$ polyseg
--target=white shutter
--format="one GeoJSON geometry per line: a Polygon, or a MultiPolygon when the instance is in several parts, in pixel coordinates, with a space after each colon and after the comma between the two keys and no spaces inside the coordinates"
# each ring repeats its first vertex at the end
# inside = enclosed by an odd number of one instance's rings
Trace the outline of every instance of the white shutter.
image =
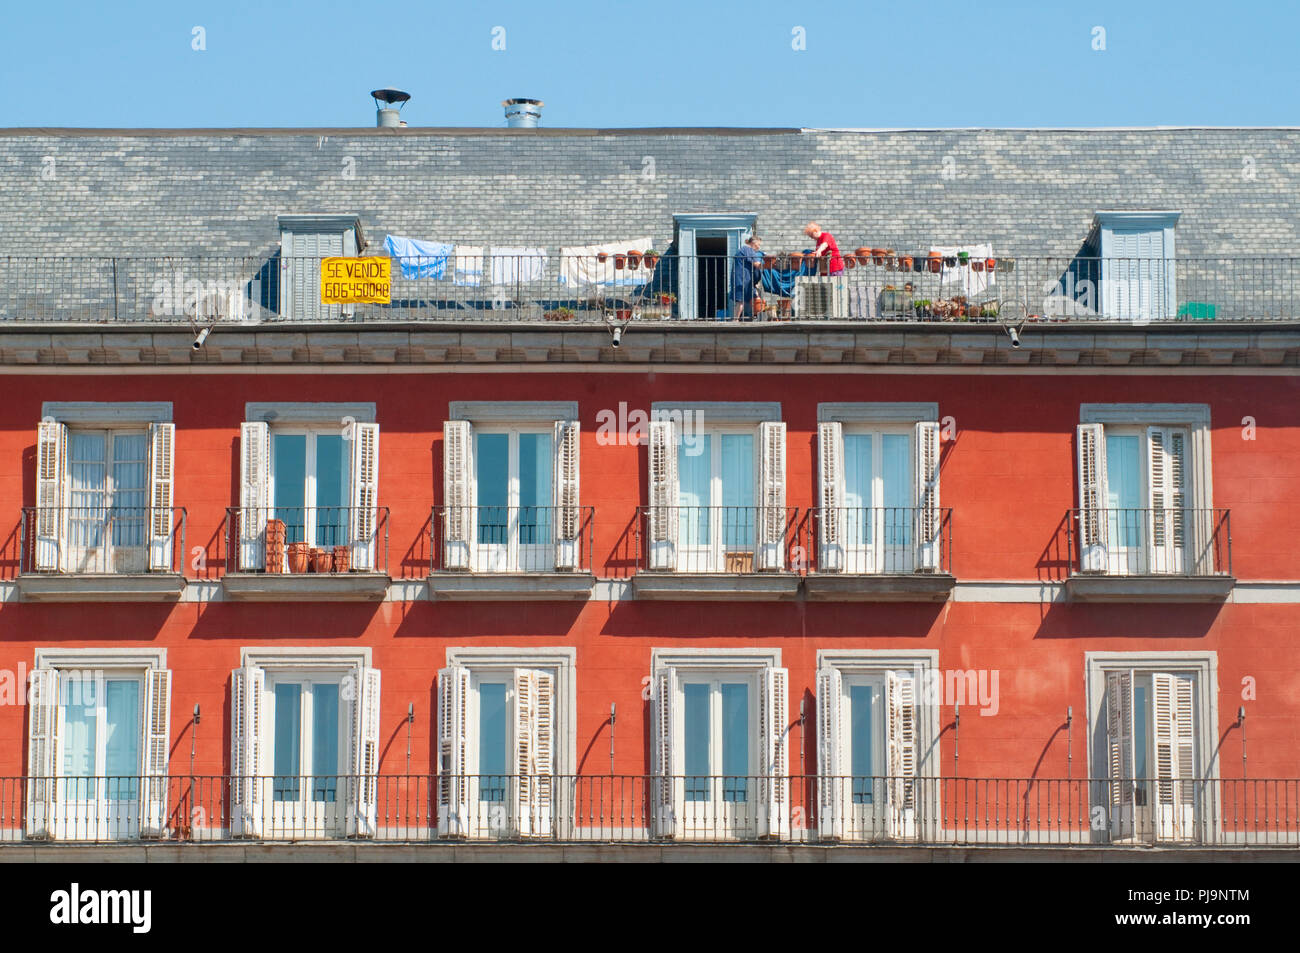
{"type": "Polygon", "coordinates": [[[838,422],[824,422],[819,425],[819,512],[818,527],[819,545],[818,570],[822,572],[841,572],[844,568],[844,503],[845,497],[842,424],[838,422]]]}
{"type": "Polygon", "coordinates": [[[375,571],[377,566],[378,505],[378,459],[379,427],[378,423],[356,423],[354,426],[350,523],[352,546],[352,568],[364,571],[375,571]]]}
{"type": "Polygon", "coordinates": [[[470,547],[473,534],[474,514],[473,509],[472,428],[469,421],[451,420],[444,422],[444,473],[443,570],[467,570],[470,565],[470,547]]]}
{"type": "Polygon", "coordinates": [[[169,572],[173,570],[173,548],[174,528],[172,508],[174,504],[174,447],[175,427],[174,423],[156,423],[149,426],[150,458],[150,538],[149,571],[169,572]]]}
{"type": "Polygon", "coordinates": [[[438,675],[439,735],[438,836],[465,836],[469,824],[468,807],[468,780],[466,776],[467,746],[467,699],[469,692],[470,670],[462,666],[450,666],[441,670],[438,675]]]}
{"type": "Polygon", "coordinates": [[[790,832],[790,799],[788,769],[788,669],[767,666],[762,672],[759,708],[760,754],[763,760],[760,769],[762,775],[759,786],[761,809],[759,831],[760,836],[779,838],[787,837],[790,832]]]}
{"type": "Polygon", "coordinates": [[[649,569],[675,571],[678,527],[679,488],[678,471],[677,437],[673,420],[653,420],[649,426],[648,464],[649,540],[649,569]]]}
{"type": "Polygon", "coordinates": [[[515,721],[514,742],[515,765],[514,780],[514,814],[519,834],[526,836],[532,833],[532,812],[533,804],[532,791],[535,735],[535,672],[528,669],[515,669],[514,674],[514,717],[515,721]]]}
{"type": "Polygon", "coordinates": [[[379,763],[381,678],[379,669],[363,668],[359,674],[358,684],[352,706],[351,745],[351,769],[347,789],[346,832],[348,836],[373,837],[377,835],[377,778],[379,763]]]}
{"type": "Polygon", "coordinates": [[[674,775],[674,687],[676,683],[676,670],[672,667],[657,670],[651,678],[651,756],[652,784],[650,804],[650,823],[653,835],[662,838],[673,838],[676,833],[677,803],[677,785],[674,775]]]}
{"type": "Polygon", "coordinates": [[[940,429],[937,421],[923,421],[915,423],[916,523],[917,569],[936,572],[941,566],[942,532],[940,502],[940,429]]]}
{"type": "Polygon", "coordinates": [[[1152,427],[1148,429],[1149,465],[1148,470],[1150,507],[1151,511],[1148,523],[1149,537],[1150,571],[1156,573],[1179,573],[1184,572],[1186,543],[1187,464],[1188,430],[1152,427]]]}
{"type": "Polygon", "coordinates": [[[270,442],[269,425],[263,421],[246,421],[241,424],[241,487],[239,540],[240,544],[239,570],[246,572],[265,568],[265,539],[266,525],[269,518],[268,498],[270,458],[270,442]]]}
{"type": "Polygon", "coordinates": [[[1106,678],[1107,729],[1107,760],[1111,837],[1116,840],[1132,837],[1135,832],[1134,821],[1135,760],[1133,726],[1133,672],[1109,672],[1106,678]]]}
{"type": "Polygon", "coordinates": [[[579,442],[580,426],[577,420],[561,420],[554,423],[554,472],[553,483],[554,511],[552,519],[556,528],[556,545],[555,566],[561,570],[580,569],[580,553],[581,514],[579,503],[579,442]]]}
{"type": "Polygon", "coordinates": [[[786,502],[786,469],[785,465],[786,423],[779,421],[764,421],[757,426],[760,455],[758,498],[760,502],[757,566],[760,570],[775,571],[783,569],[785,561],[786,502]]]}
{"type": "Polygon", "coordinates": [[[32,671],[28,717],[28,767],[25,832],[28,837],[43,838],[52,836],[54,805],[57,797],[58,733],[58,704],[59,676],[56,670],[49,668],[37,668],[32,671]]]}
{"type": "Polygon", "coordinates": [[[42,421],[38,427],[37,445],[36,512],[33,530],[34,538],[33,569],[37,571],[55,571],[64,567],[64,528],[66,524],[65,498],[66,484],[64,471],[67,447],[67,429],[65,425],[54,421],[42,421]]]}
{"type": "Polygon", "coordinates": [[[916,678],[912,672],[889,671],[886,680],[888,719],[890,835],[896,839],[910,839],[916,836],[916,823],[917,731],[916,678]]]}
{"type": "Polygon", "coordinates": [[[170,749],[170,729],[171,671],[167,669],[147,669],[145,675],[143,731],[143,759],[141,803],[141,836],[165,836],[169,816],[168,803],[168,769],[170,749]]]}
{"type": "Polygon", "coordinates": [[[1079,494],[1078,544],[1080,557],[1080,570],[1084,572],[1102,572],[1108,565],[1107,546],[1108,527],[1105,438],[1103,424],[1082,424],[1077,427],[1078,472],[1079,494]]]}
{"type": "Polygon", "coordinates": [[[555,677],[551,672],[539,670],[534,673],[535,696],[534,700],[533,783],[532,787],[533,805],[531,825],[533,834],[540,836],[552,836],[555,812],[554,797],[556,711],[555,677]]]}
{"type": "Polygon", "coordinates": [[[245,666],[231,671],[231,769],[230,790],[231,814],[230,819],[232,836],[260,837],[263,829],[266,778],[263,777],[262,749],[262,719],[265,671],[257,666],[245,666]]]}
{"type": "Polygon", "coordinates": [[[816,705],[817,720],[818,808],[818,832],[821,839],[837,839],[843,836],[844,817],[851,800],[851,788],[840,765],[841,737],[840,719],[843,685],[840,670],[831,666],[818,669],[816,705]]]}
{"type": "Polygon", "coordinates": [[[1195,801],[1195,734],[1193,722],[1193,696],[1194,682],[1192,676],[1163,673],[1152,673],[1152,722],[1154,739],[1156,835],[1160,841],[1192,839],[1195,801]]]}

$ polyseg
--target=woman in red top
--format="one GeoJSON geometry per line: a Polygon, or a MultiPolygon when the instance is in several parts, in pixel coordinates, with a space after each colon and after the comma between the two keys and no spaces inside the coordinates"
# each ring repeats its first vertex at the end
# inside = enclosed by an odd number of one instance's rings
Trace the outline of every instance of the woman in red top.
{"type": "Polygon", "coordinates": [[[816,222],[810,222],[804,229],[805,235],[817,242],[814,255],[819,257],[829,255],[829,275],[841,274],[844,270],[843,261],[835,239],[830,233],[822,230],[816,222]]]}

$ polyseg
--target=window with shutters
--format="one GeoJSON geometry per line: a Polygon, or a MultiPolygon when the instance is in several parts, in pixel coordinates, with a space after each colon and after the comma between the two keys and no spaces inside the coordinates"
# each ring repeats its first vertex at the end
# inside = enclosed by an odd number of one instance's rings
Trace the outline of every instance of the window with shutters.
{"type": "Polygon", "coordinates": [[[170,824],[167,779],[169,747],[170,671],[165,668],[163,653],[110,650],[39,650],[32,678],[29,742],[26,831],[28,836],[67,840],[106,840],[164,835],[170,824]]]}
{"type": "Polygon", "coordinates": [[[1201,653],[1171,653],[1166,657],[1118,653],[1109,656],[1088,653],[1092,722],[1104,743],[1094,747],[1095,777],[1107,779],[1093,794],[1094,803],[1106,807],[1106,837],[1117,842],[1190,842],[1202,838],[1217,816],[1216,789],[1211,777],[1214,715],[1214,655],[1201,653]]]}
{"type": "Polygon", "coordinates": [[[328,257],[354,257],[366,248],[366,242],[359,219],[352,215],[309,214],[279,216],[280,238],[280,313],[285,318],[298,321],[323,321],[336,320],[355,313],[355,305],[322,304],[321,299],[321,261],[328,257]]]}
{"type": "Polygon", "coordinates": [[[938,654],[930,652],[908,655],[870,651],[819,652],[816,709],[819,838],[827,840],[912,840],[935,825],[939,789],[933,778],[937,775],[938,706],[929,695],[938,654]]]}
{"type": "Polygon", "coordinates": [[[573,753],[571,738],[574,652],[564,649],[520,650],[522,649],[448,649],[448,665],[438,673],[438,831],[440,836],[485,839],[558,836],[568,823],[568,795],[558,779],[572,771],[573,753]]]}
{"type": "Polygon", "coordinates": [[[231,728],[231,822],[234,835],[278,838],[376,835],[380,676],[363,652],[245,650],[243,664],[232,673],[231,728]]]}
{"type": "Polygon", "coordinates": [[[703,650],[697,653],[655,651],[651,681],[652,741],[652,824],[655,836],[682,839],[781,837],[790,833],[788,758],[790,731],[787,670],[778,666],[776,656],[703,650]]]}
{"type": "Polygon", "coordinates": [[[1106,211],[1097,213],[1094,222],[1095,246],[1099,255],[1101,284],[1100,305],[1104,317],[1119,320],[1138,322],[1173,318],[1177,308],[1175,246],[1174,233],[1179,214],[1175,211],[1106,211]]]}

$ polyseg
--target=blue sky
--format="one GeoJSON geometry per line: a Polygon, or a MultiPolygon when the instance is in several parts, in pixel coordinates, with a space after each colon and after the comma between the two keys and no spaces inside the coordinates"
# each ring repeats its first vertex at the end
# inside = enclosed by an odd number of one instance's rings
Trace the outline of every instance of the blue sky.
{"type": "Polygon", "coordinates": [[[250,2],[10,2],[0,11],[0,126],[176,127],[373,125],[370,89],[393,84],[414,94],[403,115],[412,126],[503,126],[501,100],[514,95],[545,99],[545,126],[707,126],[908,127],[1300,124],[1299,4],[1279,2],[1124,2],[849,0],[800,3],[777,0],[653,0],[649,2],[466,0],[458,3],[250,2]],[[195,50],[195,27],[202,27],[203,50],[195,50]],[[795,49],[800,27],[805,49],[795,49]]]}

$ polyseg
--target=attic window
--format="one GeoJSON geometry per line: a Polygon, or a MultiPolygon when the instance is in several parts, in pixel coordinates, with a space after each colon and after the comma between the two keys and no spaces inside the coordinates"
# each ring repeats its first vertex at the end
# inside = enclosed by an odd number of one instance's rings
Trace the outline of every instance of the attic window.
{"type": "Polygon", "coordinates": [[[329,257],[354,257],[366,248],[366,244],[359,217],[348,214],[279,215],[280,243],[280,277],[279,298],[281,315],[291,320],[302,321],[329,321],[354,312],[351,305],[322,305],[320,298],[320,260],[329,257]]]}
{"type": "Polygon", "coordinates": [[[1095,214],[1094,222],[1100,262],[1100,305],[1105,316],[1116,319],[1143,322],[1174,317],[1177,306],[1175,252],[1175,225],[1181,212],[1166,210],[1132,210],[1128,211],[1100,211],[1095,214]]]}

